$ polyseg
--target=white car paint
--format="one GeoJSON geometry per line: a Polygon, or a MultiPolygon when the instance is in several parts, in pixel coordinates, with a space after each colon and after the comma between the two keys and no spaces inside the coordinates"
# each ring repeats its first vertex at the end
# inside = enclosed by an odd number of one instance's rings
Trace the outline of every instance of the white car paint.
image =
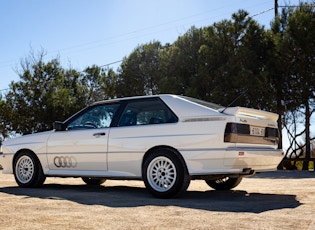
{"type": "MultiPolygon", "coordinates": [[[[142,179],[142,167],[144,156],[151,149],[166,146],[175,150],[181,155],[188,170],[189,176],[206,176],[220,174],[224,175],[241,174],[248,169],[254,172],[259,172],[275,170],[282,158],[282,150],[277,148],[277,143],[261,144],[225,142],[224,137],[227,123],[234,123],[262,127],[276,128],[278,115],[273,113],[241,107],[235,107],[217,110],[191,102],[184,98],[174,95],[158,95],[150,96],[125,98],[95,103],[98,104],[138,99],[142,99],[159,97],[178,117],[178,122],[172,123],[154,124],[79,130],[52,131],[28,135],[5,141],[1,147],[0,163],[3,167],[3,173],[14,173],[13,166],[14,155],[21,150],[26,149],[36,154],[46,176],[69,176],[92,177],[142,179]],[[59,165],[58,160],[64,161],[66,156],[71,163],[65,167],[59,165]]],[[[248,137],[254,140],[261,137],[248,137]]]]}

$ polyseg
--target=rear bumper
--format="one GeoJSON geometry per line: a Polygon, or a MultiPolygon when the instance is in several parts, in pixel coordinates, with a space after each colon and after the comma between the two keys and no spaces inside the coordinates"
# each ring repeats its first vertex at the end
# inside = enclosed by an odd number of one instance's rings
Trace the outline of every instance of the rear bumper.
{"type": "Polygon", "coordinates": [[[187,150],[187,149],[180,151],[185,160],[190,175],[194,176],[201,175],[229,174],[243,174],[245,169],[249,169],[255,172],[273,171],[276,170],[283,157],[283,152],[281,149],[265,148],[255,148],[233,147],[235,148],[213,149],[193,149],[187,150]]]}
{"type": "Polygon", "coordinates": [[[272,171],[277,169],[277,167],[283,158],[283,150],[279,149],[249,148],[234,148],[229,150],[227,150],[225,154],[224,167],[231,169],[250,168],[257,172],[268,171],[272,171]]]}

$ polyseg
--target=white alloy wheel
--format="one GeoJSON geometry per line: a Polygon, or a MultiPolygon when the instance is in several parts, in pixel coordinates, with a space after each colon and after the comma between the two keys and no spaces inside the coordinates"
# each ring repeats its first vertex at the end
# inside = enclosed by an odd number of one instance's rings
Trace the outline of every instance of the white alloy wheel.
{"type": "Polygon", "coordinates": [[[176,168],[174,164],[169,158],[163,156],[159,156],[157,157],[151,161],[148,167],[147,174],[148,181],[151,186],[155,190],[159,192],[163,192],[167,191],[173,187],[176,181],[177,175],[176,168]]]}
{"type": "Polygon", "coordinates": [[[15,156],[14,163],[14,176],[17,183],[20,187],[38,187],[42,186],[46,178],[46,177],[43,172],[41,165],[36,155],[35,154],[28,151],[23,151],[19,153],[15,156]]]}
{"type": "Polygon", "coordinates": [[[190,181],[190,177],[187,171],[185,163],[181,157],[179,153],[172,149],[166,148],[158,148],[145,157],[142,167],[142,177],[146,187],[149,192],[154,196],[160,198],[166,198],[179,197],[188,188],[190,181]]]}
{"type": "Polygon", "coordinates": [[[18,160],[15,167],[16,178],[22,183],[25,184],[29,183],[32,179],[34,175],[34,163],[32,159],[28,156],[26,155],[22,155],[18,160]]]}

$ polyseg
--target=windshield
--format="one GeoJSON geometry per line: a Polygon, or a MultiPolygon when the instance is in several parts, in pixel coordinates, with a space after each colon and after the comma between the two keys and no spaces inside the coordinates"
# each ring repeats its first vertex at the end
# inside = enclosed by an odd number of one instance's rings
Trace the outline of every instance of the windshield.
{"type": "Polygon", "coordinates": [[[225,107],[218,104],[213,103],[198,99],[190,97],[184,96],[179,96],[182,98],[198,104],[201,105],[202,105],[215,110],[220,110],[218,109],[223,108],[225,107]]]}

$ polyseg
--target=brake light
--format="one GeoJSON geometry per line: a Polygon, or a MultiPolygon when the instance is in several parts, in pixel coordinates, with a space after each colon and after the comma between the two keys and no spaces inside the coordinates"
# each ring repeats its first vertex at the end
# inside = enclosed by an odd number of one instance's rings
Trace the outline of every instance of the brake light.
{"type": "Polygon", "coordinates": [[[224,137],[224,142],[239,143],[261,144],[276,145],[277,145],[279,140],[278,133],[278,129],[274,128],[266,127],[267,128],[259,127],[259,129],[263,129],[264,132],[251,132],[250,127],[251,129],[251,126],[247,124],[231,123],[227,123],[225,130],[224,137]]]}

